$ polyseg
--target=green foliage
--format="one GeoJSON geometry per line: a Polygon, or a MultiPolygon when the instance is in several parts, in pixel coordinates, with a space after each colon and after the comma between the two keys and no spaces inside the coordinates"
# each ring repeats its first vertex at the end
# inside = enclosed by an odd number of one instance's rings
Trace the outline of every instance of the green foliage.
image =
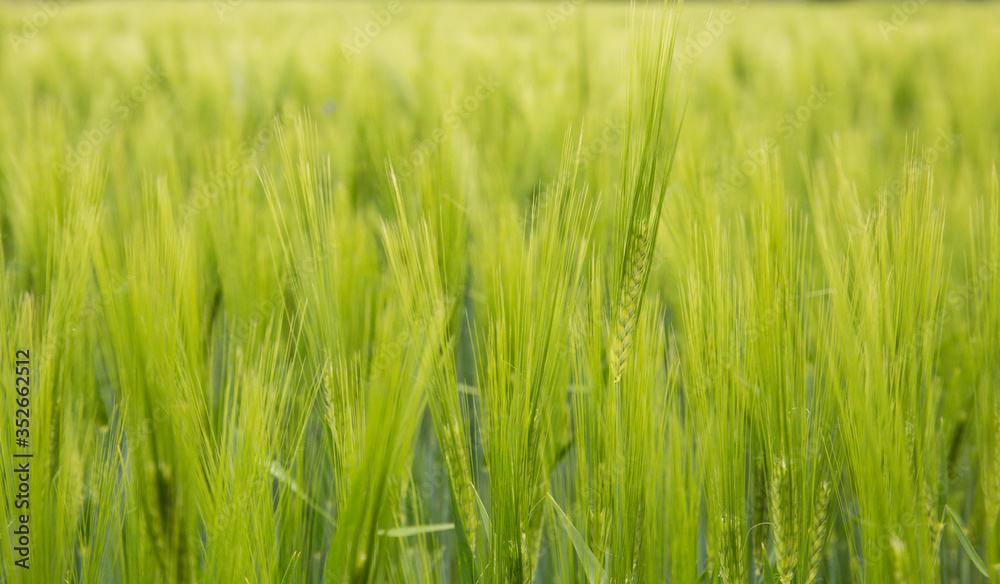
{"type": "Polygon", "coordinates": [[[922,5],[901,24],[888,5],[696,5],[388,3],[382,6],[224,2],[133,7],[96,3],[7,3],[0,16],[0,237],[0,524],[0,582],[131,583],[698,583],[753,584],[997,582],[1000,559],[1000,191],[994,164],[1000,145],[994,5],[922,5]],[[31,569],[16,566],[18,463],[30,449],[31,569]],[[16,350],[31,350],[30,448],[16,445],[16,350]]]}

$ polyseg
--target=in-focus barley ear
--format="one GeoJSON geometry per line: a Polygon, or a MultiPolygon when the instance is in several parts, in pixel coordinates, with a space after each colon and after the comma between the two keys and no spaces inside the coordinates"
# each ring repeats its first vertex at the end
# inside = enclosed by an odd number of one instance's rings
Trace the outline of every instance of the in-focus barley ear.
{"type": "Polygon", "coordinates": [[[635,238],[631,264],[631,276],[626,286],[621,290],[621,299],[618,306],[615,329],[613,340],[611,366],[612,381],[617,384],[623,375],[629,350],[631,346],[636,322],[643,292],[649,245],[648,230],[644,221],[635,238]]]}

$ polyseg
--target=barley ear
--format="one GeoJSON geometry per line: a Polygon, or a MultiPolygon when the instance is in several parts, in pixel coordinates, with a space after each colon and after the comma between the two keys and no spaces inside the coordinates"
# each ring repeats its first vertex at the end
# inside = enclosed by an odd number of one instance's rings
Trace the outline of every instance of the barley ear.
{"type": "Polygon", "coordinates": [[[623,375],[629,350],[632,343],[635,325],[640,307],[647,266],[648,252],[650,245],[647,225],[643,221],[635,238],[635,244],[630,264],[631,274],[626,286],[621,291],[621,297],[617,311],[615,331],[613,341],[611,359],[611,373],[613,382],[618,383],[623,375]]]}
{"type": "Polygon", "coordinates": [[[990,524],[995,524],[1000,516],[1000,402],[998,402],[993,415],[993,437],[992,454],[987,447],[986,464],[988,475],[992,477],[984,481],[984,499],[986,511],[986,517],[990,524]]]}
{"type": "Polygon", "coordinates": [[[828,529],[828,510],[830,491],[830,484],[825,481],[820,485],[814,510],[813,522],[810,528],[811,550],[809,571],[807,584],[811,584],[817,581],[819,572],[820,563],[825,552],[828,529]]]}
{"type": "Polygon", "coordinates": [[[893,579],[896,584],[902,584],[907,581],[906,574],[907,573],[908,557],[905,544],[898,536],[893,535],[891,539],[890,546],[892,552],[893,568],[893,579]]]}
{"type": "Polygon", "coordinates": [[[779,579],[782,584],[789,584],[793,581],[796,556],[794,541],[794,534],[787,529],[791,526],[790,515],[785,513],[786,507],[790,508],[792,503],[788,495],[790,490],[786,491],[786,484],[788,476],[787,466],[784,460],[779,460],[775,465],[770,486],[770,500],[774,548],[779,579]]]}
{"type": "Polygon", "coordinates": [[[768,561],[766,554],[766,544],[769,534],[769,526],[767,522],[767,494],[766,475],[762,464],[759,463],[754,483],[753,540],[754,574],[757,581],[763,577],[763,570],[764,562],[768,561]]]}

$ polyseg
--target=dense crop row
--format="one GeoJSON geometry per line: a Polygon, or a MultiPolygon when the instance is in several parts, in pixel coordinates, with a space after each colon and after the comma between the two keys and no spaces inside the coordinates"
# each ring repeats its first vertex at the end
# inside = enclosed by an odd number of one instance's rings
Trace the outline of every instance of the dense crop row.
{"type": "Polygon", "coordinates": [[[302,582],[875,583],[997,582],[1000,546],[1000,197],[994,163],[1000,147],[998,12],[994,6],[729,4],[629,13],[624,5],[388,3],[379,6],[220,2],[198,5],[2,4],[0,23],[0,436],[1,582],[302,582]],[[17,444],[17,358],[30,350],[30,439],[17,444]],[[17,506],[19,454],[31,450],[30,516],[17,506]],[[20,524],[30,526],[30,569],[17,566],[20,524]]]}

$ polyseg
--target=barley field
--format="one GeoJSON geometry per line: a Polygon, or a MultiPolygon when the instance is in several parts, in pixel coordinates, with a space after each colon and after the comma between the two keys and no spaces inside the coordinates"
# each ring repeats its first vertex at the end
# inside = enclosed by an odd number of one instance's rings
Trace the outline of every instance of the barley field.
{"type": "Polygon", "coordinates": [[[1000,139],[1000,4],[932,1],[637,3],[572,0],[332,3],[237,0],[137,3],[0,0],[0,583],[89,584],[365,583],[1000,584],[1000,139]]]}

